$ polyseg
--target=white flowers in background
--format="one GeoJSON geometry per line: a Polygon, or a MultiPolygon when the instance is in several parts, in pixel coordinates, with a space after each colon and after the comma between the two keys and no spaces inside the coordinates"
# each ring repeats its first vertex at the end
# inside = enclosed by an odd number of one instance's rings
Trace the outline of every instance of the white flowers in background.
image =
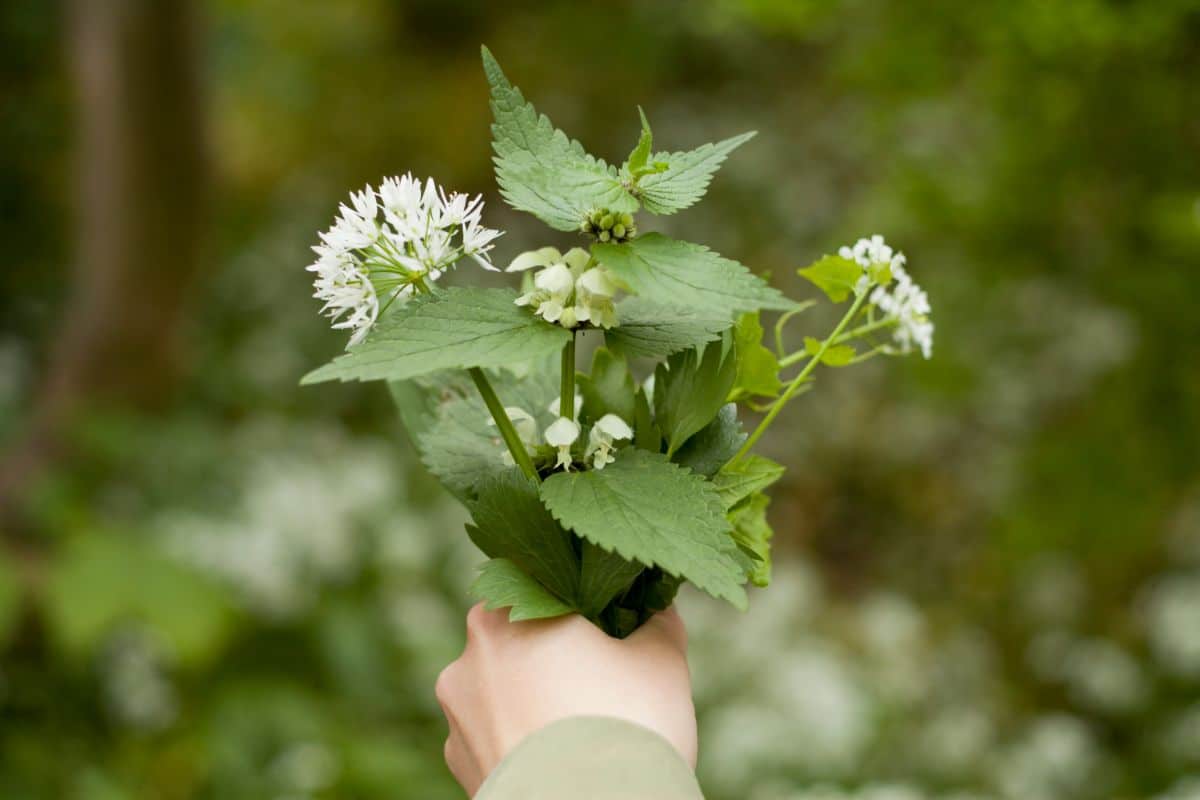
{"type": "Polygon", "coordinates": [[[483,199],[458,193],[447,194],[430,178],[423,184],[409,173],[401,177],[385,179],[377,192],[369,186],[350,195],[350,205],[342,204],[333,227],[320,234],[321,243],[313,247],[318,259],[306,269],[316,273],[314,297],[326,301],[321,310],[334,322],[333,328],[354,330],[349,345],[361,341],[376,321],[381,310],[380,296],[386,303],[412,295],[440,277],[463,257],[471,257],[485,269],[494,270],[487,255],[502,232],[484,227],[481,222],[483,199]]]}
{"type": "Polygon", "coordinates": [[[178,697],[175,688],[167,676],[165,655],[157,640],[146,631],[135,628],[121,630],[111,641],[105,652],[102,665],[102,681],[107,705],[111,713],[123,723],[139,729],[153,731],[162,730],[170,726],[178,715],[178,697]]]}
{"type": "Polygon", "coordinates": [[[546,443],[557,449],[557,457],[555,468],[563,468],[569,472],[572,463],[571,446],[578,440],[580,433],[579,424],[573,419],[565,417],[560,417],[548,427],[544,434],[546,443]]]}
{"type": "Polygon", "coordinates": [[[1156,657],[1167,671],[1180,677],[1200,679],[1200,572],[1188,574],[1176,574],[1159,580],[1150,591],[1145,611],[1150,645],[1156,657]]]}
{"type": "Polygon", "coordinates": [[[519,272],[539,268],[533,279],[532,289],[518,297],[515,302],[518,306],[533,306],[535,314],[571,330],[584,322],[603,328],[613,327],[617,321],[612,300],[618,287],[606,269],[593,263],[588,252],[580,248],[574,248],[563,254],[553,247],[546,247],[538,250],[521,253],[508,267],[509,272],[519,272]]]}
{"type": "Polygon", "coordinates": [[[895,252],[884,240],[882,236],[877,234],[869,238],[861,238],[851,246],[842,246],[838,252],[840,257],[857,262],[864,269],[864,273],[855,288],[856,294],[863,294],[869,287],[872,281],[867,271],[878,265],[887,265],[894,276],[899,269],[903,273],[903,267],[906,262],[906,256],[902,253],[895,252]]]}
{"type": "Polygon", "coordinates": [[[593,468],[599,470],[616,459],[611,453],[616,441],[628,440],[632,438],[634,432],[627,423],[616,414],[609,413],[597,420],[590,430],[588,443],[585,453],[585,459],[592,458],[593,468]]]}

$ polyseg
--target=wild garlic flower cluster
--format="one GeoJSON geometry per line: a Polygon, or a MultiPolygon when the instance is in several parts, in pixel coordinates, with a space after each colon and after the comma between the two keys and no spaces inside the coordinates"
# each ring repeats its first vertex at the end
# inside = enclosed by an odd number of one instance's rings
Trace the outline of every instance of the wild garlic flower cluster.
{"type": "Polygon", "coordinates": [[[546,247],[520,254],[506,269],[510,272],[520,272],[538,268],[532,282],[532,289],[518,297],[515,302],[519,306],[533,306],[537,315],[550,322],[572,330],[584,322],[602,328],[612,328],[617,322],[613,299],[618,286],[607,270],[593,262],[589,253],[581,248],[574,248],[563,254],[554,247],[546,247]]]}
{"type": "MultiPolygon", "coordinates": [[[[540,442],[537,422],[533,416],[520,407],[506,407],[505,411],[527,450],[534,454],[543,443],[553,449],[555,458],[554,468],[570,471],[575,461],[573,448],[583,432],[577,419],[582,406],[582,396],[574,395],[574,418],[559,416],[542,433],[540,442]]],[[[583,462],[590,462],[593,469],[601,470],[616,459],[613,453],[618,442],[632,440],[633,430],[626,421],[616,414],[608,413],[597,420],[589,430],[587,445],[583,452],[583,462]]],[[[547,408],[553,415],[560,412],[560,399],[556,398],[547,408]]],[[[515,463],[512,455],[506,448],[501,456],[506,465],[511,466],[515,463]]],[[[495,426],[495,420],[489,420],[489,426],[495,426]]]]}
{"type": "Polygon", "coordinates": [[[905,268],[907,262],[905,254],[893,250],[879,234],[867,239],[859,239],[854,245],[840,248],[839,256],[859,263],[865,270],[856,287],[856,294],[864,294],[874,280],[869,271],[885,264],[893,284],[877,285],[869,299],[871,304],[889,319],[894,321],[893,339],[901,353],[907,354],[918,348],[926,359],[931,357],[934,325],[929,318],[931,307],[926,293],[911,278],[905,268]]]}
{"type": "Polygon", "coordinates": [[[502,232],[484,227],[481,222],[483,198],[458,193],[447,193],[430,178],[423,184],[409,173],[399,178],[386,178],[377,190],[368,185],[360,192],[351,192],[349,205],[342,204],[332,228],[320,234],[321,243],[312,248],[318,259],[306,269],[316,274],[314,297],[326,302],[321,309],[333,322],[332,328],[353,330],[349,345],[362,341],[381,313],[381,296],[386,304],[421,291],[464,257],[472,257],[482,268],[495,271],[488,254],[502,232]]]}

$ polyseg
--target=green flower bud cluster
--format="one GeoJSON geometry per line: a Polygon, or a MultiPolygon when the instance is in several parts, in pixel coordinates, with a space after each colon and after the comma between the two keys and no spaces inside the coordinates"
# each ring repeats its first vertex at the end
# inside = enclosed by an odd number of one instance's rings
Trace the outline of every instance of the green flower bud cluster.
{"type": "Polygon", "coordinates": [[[581,232],[594,237],[601,242],[610,242],[619,243],[632,239],[636,234],[636,228],[632,215],[627,212],[613,212],[606,209],[597,209],[590,212],[585,218],[580,227],[581,232]]]}

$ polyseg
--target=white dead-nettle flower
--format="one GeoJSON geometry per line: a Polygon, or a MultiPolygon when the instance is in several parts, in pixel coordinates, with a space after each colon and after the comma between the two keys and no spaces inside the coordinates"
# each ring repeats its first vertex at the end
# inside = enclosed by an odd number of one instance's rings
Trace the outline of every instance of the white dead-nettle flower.
{"type": "Polygon", "coordinates": [[[616,414],[609,413],[600,418],[592,427],[589,433],[588,444],[585,453],[585,459],[591,458],[595,469],[599,470],[616,459],[611,453],[616,441],[632,439],[633,431],[627,423],[616,414]]]}
{"type": "Polygon", "coordinates": [[[564,417],[560,417],[547,427],[544,433],[546,443],[557,449],[557,458],[555,468],[562,467],[569,472],[572,462],[571,447],[578,439],[580,432],[579,424],[575,420],[564,417]]]}
{"type": "Polygon", "coordinates": [[[908,353],[918,348],[926,359],[931,357],[934,326],[929,319],[931,308],[926,293],[911,279],[906,270],[906,256],[887,245],[882,236],[875,235],[868,239],[859,239],[853,246],[845,246],[839,249],[840,256],[858,263],[864,271],[855,288],[857,294],[864,294],[872,283],[871,267],[886,265],[894,282],[891,286],[878,286],[870,296],[870,302],[888,318],[895,321],[893,338],[901,353],[908,353]]]}
{"type": "Polygon", "coordinates": [[[567,328],[574,328],[583,322],[604,328],[612,327],[617,322],[612,300],[618,287],[607,271],[602,267],[592,264],[590,254],[582,248],[574,248],[563,254],[553,247],[547,247],[522,253],[507,268],[511,273],[540,268],[533,280],[533,289],[517,298],[516,304],[520,306],[533,306],[535,313],[548,321],[557,323],[567,328]]]}
{"type": "MultiPolygon", "coordinates": [[[[504,407],[505,412],[512,423],[522,443],[527,451],[537,447],[538,427],[536,419],[521,407],[504,407]]],[[[506,447],[502,454],[502,459],[507,466],[515,466],[515,460],[506,447]]],[[[497,424],[494,419],[489,418],[488,425],[493,427],[497,424]]]]}
{"type": "Polygon", "coordinates": [[[385,179],[377,192],[369,186],[350,195],[350,205],[342,204],[332,228],[320,234],[321,243],[313,247],[318,259],[307,269],[316,273],[314,297],[326,301],[321,311],[331,317],[335,329],[352,329],[351,346],[362,340],[380,315],[382,296],[385,304],[409,297],[435,280],[464,257],[474,258],[484,269],[495,270],[487,256],[501,232],[481,225],[482,199],[457,193],[447,194],[430,178],[423,184],[409,173],[401,177],[385,179]]]}
{"type": "MultiPolygon", "coordinates": [[[[576,393],[573,398],[573,407],[574,409],[573,418],[578,419],[583,403],[583,399],[581,395],[576,393]]],[[[561,396],[554,399],[546,408],[552,414],[559,415],[561,408],[561,396]]]]}

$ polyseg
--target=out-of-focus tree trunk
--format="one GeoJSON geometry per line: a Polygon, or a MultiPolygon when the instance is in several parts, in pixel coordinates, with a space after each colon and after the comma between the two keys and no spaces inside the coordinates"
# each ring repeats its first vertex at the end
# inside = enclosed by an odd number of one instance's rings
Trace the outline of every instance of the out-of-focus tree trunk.
{"type": "Polygon", "coordinates": [[[0,507],[9,506],[31,475],[40,471],[60,447],[63,431],[85,407],[154,407],[165,403],[180,365],[178,345],[187,289],[200,265],[205,150],[198,22],[194,4],[185,0],[67,0],[66,39],[76,91],[76,179],[73,189],[77,218],[77,236],[71,288],[37,403],[38,419],[26,439],[0,465],[0,507]]]}

